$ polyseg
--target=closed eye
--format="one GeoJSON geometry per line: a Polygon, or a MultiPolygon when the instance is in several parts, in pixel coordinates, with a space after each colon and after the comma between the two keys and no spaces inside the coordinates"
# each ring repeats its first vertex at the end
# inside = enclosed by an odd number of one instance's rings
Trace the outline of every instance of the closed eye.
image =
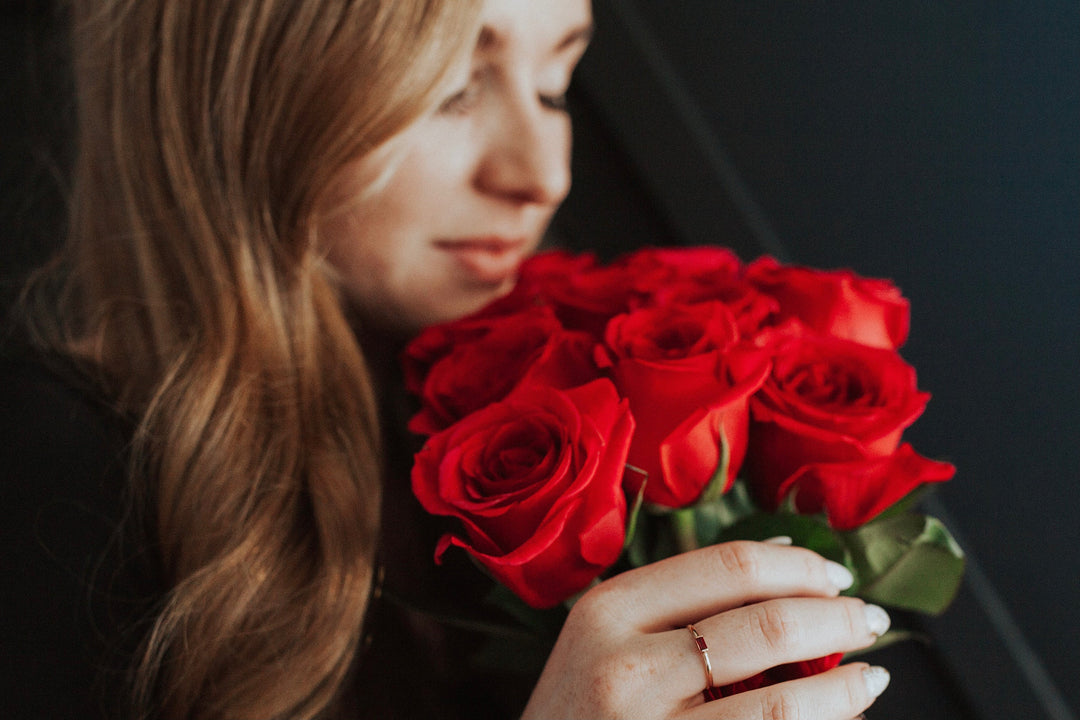
{"type": "Polygon", "coordinates": [[[478,93],[473,90],[469,86],[445,99],[440,105],[438,109],[438,114],[463,114],[468,112],[475,104],[478,93]]]}
{"type": "Polygon", "coordinates": [[[564,112],[567,110],[567,97],[565,93],[555,95],[549,95],[541,94],[539,97],[541,106],[549,110],[564,112]]]}

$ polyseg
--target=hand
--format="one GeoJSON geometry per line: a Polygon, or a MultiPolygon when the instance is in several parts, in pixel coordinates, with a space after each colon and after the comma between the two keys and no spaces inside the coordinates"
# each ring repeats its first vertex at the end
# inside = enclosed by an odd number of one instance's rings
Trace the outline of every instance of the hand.
{"type": "Polygon", "coordinates": [[[707,683],[704,662],[686,625],[692,623],[707,643],[714,685],[727,685],[778,665],[867,647],[888,628],[889,618],[881,609],[857,599],[837,596],[853,582],[848,570],[804,549],[773,544],[738,541],[696,550],[617,575],[585,593],[572,609],[522,718],[707,718],[749,720],[851,720],[868,707],[888,683],[888,673],[860,662],[840,666],[827,672],[705,703],[703,692],[707,683]]]}

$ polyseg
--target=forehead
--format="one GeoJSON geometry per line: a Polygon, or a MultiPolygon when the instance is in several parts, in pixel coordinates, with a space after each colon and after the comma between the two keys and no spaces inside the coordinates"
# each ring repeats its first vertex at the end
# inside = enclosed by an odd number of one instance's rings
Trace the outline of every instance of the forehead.
{"type": "Polygon", "coordinates": [[[587,41],[592,21],[590,0],[486,0],[481,13],[482,27],[476,50],[477,54],[494,54],[507,50],[520,48],[540,53],[555,54],[572,44],[587,41]]]}

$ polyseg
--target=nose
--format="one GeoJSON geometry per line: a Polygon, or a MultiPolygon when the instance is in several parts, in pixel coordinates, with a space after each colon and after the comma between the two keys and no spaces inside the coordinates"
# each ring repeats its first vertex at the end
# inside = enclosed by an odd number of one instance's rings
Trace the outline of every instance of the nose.
{"type": "Polygon", "coordinates": [[[477,169],[474,183],[482,192],[516,204],[529,204],[555,206],[562,202],[570,189],[570,124],[568,116],[542,107],[538,104],[508,103],[497,128],[492,129],[489,142],[477,169]]]}

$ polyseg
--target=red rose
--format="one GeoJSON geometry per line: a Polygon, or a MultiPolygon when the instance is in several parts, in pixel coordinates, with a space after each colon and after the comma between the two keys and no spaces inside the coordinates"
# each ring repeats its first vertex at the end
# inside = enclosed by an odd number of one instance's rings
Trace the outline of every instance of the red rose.
{"type": "Polygon", "coordinates": [[[730,249],[714,246],[679,248],[644,248],[628,255],[624,262],[635,283],[635,296],[640,298],[638,306],[650,306],[718,301],[723,302],[732,311],[742,337],[752,337],[767,319],[778,312],[779,304],[775,299],[763,293],[745,279],[744,265],[730,249]]]}
{"type": "Polygon", "coordinates": [[[623,257],[621,261],[630,276],[635,278],[636,291],[648,305],[687,304],[712,300],[722,300],[744,288],[742,263],[732,251],[722,247],[704,246],[679,248],[643,248],[623,257]]]}
{"type": "Polygon", "coordinates": [[[536,253],[525,260],[519,272],[519,284],[523,287],[537,288],[546,291],[563,286],[569,278],[580,276],[586,273],[603,269],[593,253],[573,253],[561,250],[548,250],[550,251],[536,253]]]}
{"type": "Polygon", "coordinates": [[[832,463],[825,462],[807,464],[779,485],[775,496],[780,499],[795,491],[798,511],[809,514],[825,512],[832,527],[839,530],[849,530],[859,527],[891,506],[922,484],[949,480],[955,473],[955,467],[950,464],[927,459],[917,454],[910,445],[904,443],[893,453],[884,457],[832,463]]]}
{"type": "Polygon", "coordinates": [[[503,398],[519,383],[528,382],[571,388],[598,377],[598,370],[592,358],[594,342],[586,333],[566,331],[548,307],[535,306],[507,316],[479,316],[455,323],[430,328],[420,334],[405,350],[406,386],[421,398],[421,410],[410,420],[409,429],[417,434],[430,434],[440,431],[471,412],[503,398]]]}
{"type": "Polygon", "coordinates": [[[825,271],[799,266],[784,266],[771,257],[762,257],[750,264],[747,270],[748,281],[779,302],[777,324],[794,317],[813,330],[875,347],[896,349],[905,342],[909,329],[909,303],[889,280],[863,278],[848,270],[825,271]]]}
{"type": "Polygon", "coordinates": [[[719,697],[728,697],[735,694],[768,686],[787,681],[815,675],[826,671],[838,666],[843,657],[843,653],[836,653],[823,657],[808,661],[795,662],[771,668],[747,679],[733,684],[717,688],[715,694],[719,697]]]}
{"type": "MultiPolygon", "coordinates": [[[[633,266],[657,267],[665,276],[693,279],[704,288],[715,283],[725,285],[736,281],[742,273],[742,263],[733,251],[725,247],[704,245],[693,247],[646,247],[627,255],[627,264],[633,266]]],[[[662,288],[650,288],[655,291],[662,291],[662,288]]]]}
{"type": "Polygon", "coordinates": [[[624,312],[633,305],[632,292],[632,279],[623,264],[600,265],[592,254],[577,255],[561,251],[552,251],[530,257],[522,266],[518,284],[511,297],[539,298],[542,303],[549,304],[567,328],[587,331],[599,338],[608,319],[616,314],[624,312]]]}
{"type": "Polygon", "coordinates": [[[696,501],[716,471],[720,460],[721,430],[728,443],[730,458],[728,485],[734,478],[745,454],[748,426],[748,398],[761,386],[769,368],[766,354],[740,346],[734,318],[722,302],[641,309],[612,319],[606,331],[606,350],[600,364],[610,363],[617,388],[628,398],[638,426],[627,462],[647,473],[645,497],[649,502],[670,507],[681,507],[696,501]]]}
{"type": "Polygon", "coordinates": [[[406,389],[417,395],[422,393],[425,380],[434,365],[452,352],[457,345],[474,341],[488,332],[489,324],[487,320],[478,320],[473,317],[468,317],[456,321],[429,326],[422,330],[406,347],[401,359],[406,389]]]}
{"type": "Polygon", "coordinates": [[[436,561],[452,546],[464,548],[500,581],[533,607],[550,607],[580,591],[617,559],[623,547],[627,507],[621,481],[634,422],[625,401],[621,401],[610,380],[601,379],[567,391],[532,385],[521,386],[503,400],[475,412],[449,428],[432,436],[416,457],[412,475],[413,492],[428,512],[461,520],[463,534],[446,534],[437,544],[436,561]]]}
{"type": "Polygon", "coordinates": [[[896,452],[903,431],[924,411],[929,394],[918,391],[914,369],[895,352],[828,336],[795,334],[776,341],[772,373],[750,403],[753,420],[747,466],[757,497],[766,507],[775,508],[797,483],[801,492],[795,496],[801,508],[811,512],[824,508],[831,518],[859,524],[871,518],[866,513],[881,510],[880,503],[863,495],[864,491],[879,496],[882,483],[913,488],[911,477],[895,477],[885,470],[916,467],[906,456],[897,456],[894,466],[885,461],[896,452]],[[814,493],[802,498],[803,480],[814,493]],[[848,474],[848,481],[838,479],[840,471],[848,474]],[[860,463],[881,463],[876,469],[860,463]]]}
{"type": "Polygon", "coordinates": [[[553,306],[557,314],[567,327],[587,330],[599,336],[608,320],[613,316],[643,307],[676,303],[686,304],[710,300],[720,300],[738,307],[748,306],[745,296],[749,293],[764,298],[762,294],[743,280],[741,261],[729,250],[718,247],[673,248],[645,248],[620,256],[610,263],[600,266],[593,255],[575,255],[564,252],[548,252],[531,257],[522,267],[519,284],[514,294],[526,297],[539,297],[553,306]]]}

